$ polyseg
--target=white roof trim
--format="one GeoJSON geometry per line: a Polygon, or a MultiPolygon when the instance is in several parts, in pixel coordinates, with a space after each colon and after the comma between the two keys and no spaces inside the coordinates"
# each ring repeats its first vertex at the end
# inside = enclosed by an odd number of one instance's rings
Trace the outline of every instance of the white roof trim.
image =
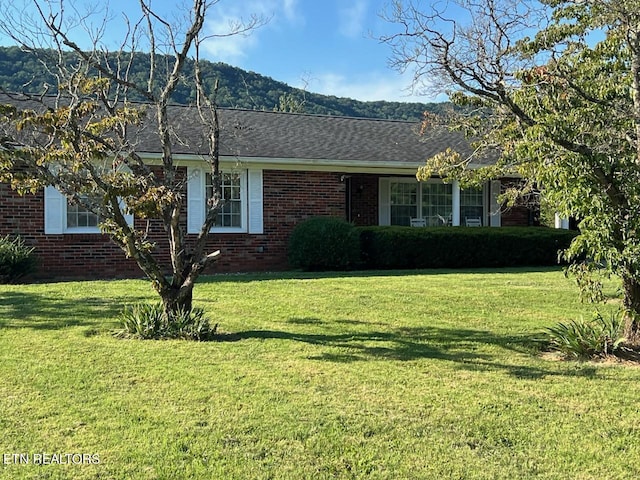
{"type": "MultiPolygon", "coordinates": [[[[236,165],[265,169],[293,170],[314,171],[333,171],[349,173],[409,174],[414,175],[423,162],[384,161],[345,160],[294,158],[249,157],[239,156],[220,156],[220,162],[223,166],[236,165]]],[[[207,159],[205,155],[183,154],[175,154],[174,158],[179,165],[198,166],[207,159]]],[[[140,157],[152,164],[160,161],[160,154],[154,153],[139,153],[140,157]]],[[[478,166],[471,166],[471,168],[478,168],[478,166]]]]}

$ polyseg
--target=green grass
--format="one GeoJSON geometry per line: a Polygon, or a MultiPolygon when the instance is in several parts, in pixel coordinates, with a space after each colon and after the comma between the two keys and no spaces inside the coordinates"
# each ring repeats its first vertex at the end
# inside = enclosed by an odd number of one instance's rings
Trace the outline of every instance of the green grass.
{"type": "Polygon", "coordinates": [[[577,289],[559,270],[458,272],[439,271],[328,275],[244,275],[207,278],[196,286],[195,300],[228,335],[222,342],[148,341],[120,340],[111,336],[123,304],[155,299],[147,282],[137,280],[0,286],[0,454],[26,453],[31,464],[22,465],[0,460],[0,479],[42,478],[105,479],[452,479],[636,479],[640,470],[640,368],[628,364],[561,362],[539,354],[535,340],[546,326],[591,314],[593,307],[579,302],[577,289]],[[98,454],[98,465],[33,465],[33,454],[98,454]]]}

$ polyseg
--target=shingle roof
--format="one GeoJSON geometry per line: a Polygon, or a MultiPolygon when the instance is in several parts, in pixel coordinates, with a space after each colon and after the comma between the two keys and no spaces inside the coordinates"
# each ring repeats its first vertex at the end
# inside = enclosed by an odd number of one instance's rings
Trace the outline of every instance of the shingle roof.
{"type": "MultiPolygon", "coordinates": [[[[429,157],[449,147],[464,151],[469,151],[469,144],[461,133],[444,131],[428,135],[428,140],[419,136],[419,123],[413,122],[361,118],[229,109],[220,109],[221,141],[221,154],[260,158],[332,160],[374,163],[379,162],[397,162],[405,164],[421,164],[429,157]]],[[[175,153],[202,153],[206,143],[194,109],[187,107],[171,107],[171,115],[179,129],[176,134],[186,145],[175,145],[175,153]]],[[[144,139],[140,147],[152,151],[155,143],[152,135],[144,139]]]]}
{"type": "MultiPolygon", "coordinates": [[[[224,156],[233,156],[249,158],[298,160],[303,164],[305,160],[353,162],[354,166],[363,162],[369,165],[394,163],[401,167],[420,165],[428,158],[450,146],[464,154],[469,151],[469,143],[461,133],[445,131],[431,132],[425,137],[418,135],[419,123],[389,120],[232,109],[219,109],[221,131],[220,138],[220,153],[224,156]]],[[[173,105],[168,108],[174,136],[174,152],[178,154],[205,154],[207,150],[206,132],[194,107],[173,105]]],[[[158,135],[151,121],[135,132],[139,152],[156,153],[160,152],[158,135]]],[[[0,103],[25,104],[0,93],[0,103]]],[[[34,108],[34,103],[26,102],[30,108],[34,108]]],[[[151,109],[147,115],[154,115],[151,109]]]]}

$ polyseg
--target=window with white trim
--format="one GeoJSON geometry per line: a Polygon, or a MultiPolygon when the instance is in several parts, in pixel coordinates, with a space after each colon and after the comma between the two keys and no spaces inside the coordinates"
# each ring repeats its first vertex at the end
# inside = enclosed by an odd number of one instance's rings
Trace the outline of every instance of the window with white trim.
{"type": "MultiPolygon", "coordinates": [[[[263,171],[259,169],[250,169],[248,170],[230,170],[221,172],[221,187],[224,204],[211,231],[215,233],[240,233],[263,234],[263,171]]],[[[203,224],[207,209],[207,201],[213,193],[212,175],[203,168],[194,166],[187,169],[188,180],[187,189],[187,233],[192,234],[199,234],[203,224]]]]}
{"type": "MultiPolygon", "coordinates": [[[[243,217],[244,205],[242,192],[243,188],[242,176],[238,173],[221,173],[221,190],[223,203],[223,207],[218,213],[215,227],[222,228],[226,227],[235,228],[243,228],[243,217]]],[[[213,183],[213,177],[210,173],[206,173],[205,186],[206,193],[205,200],[207,201],[212,197],[214,188],[213,183]]]]}
{"type": "MultiPolygon", "coordinates": [[[[54,234],[101,233],[99,226],[100,220],[99,216],[80,205],[70,202],[65,196],[52,186],[45,187],[44,198],[44,220],[45,234],[54,234]]],[[[124,214],[129,225],[133,225],[133,215],[129,214],[124,214]]]]}
{"type": "Polygon", "coordinates": [[[422,216],[425,220],[426,226],[443,226],[450,225],[452,220],[453,189],[451,184],[437,183],[421,183],[422,216]]]}
{"type": "Polygon", "coordinates": [[[397,181],[390,184],[390,212],[392,225],[409,225],[411,218],[417,217],[418,205],[418,184],[414,182],[409,182],[397,181]]]}
{"type": "Polygon", "coordinates": [[[465,224],[465,220],[472,219],[479,219],[483,224],[484,200],[484,192],[482,188],[468,188],[466,189],[461,189],[460,194],[460,218],[463,225],[465,224]]]}
{"type": "Polygon", "coordinates": [[[93,228],[97,229],[100,222],[100,217],[86,208],[79,204],[72,204],[67,199],[66,210],[66,230],[69,230],[81,228],[93,228]]]}
{"type": "Polygon", "coordinates": [[[408,178],[380,178],[380,206],[379,219],[381,225],[389,225],[410,226],[412,218],[424,219],[426,226],[440,226],[465,224],[465,218],[478,218],[483,225],[485,221],[485,193],[484,188],[477,188],[461,189],[455,184],[447,184],[437,179],[421,182],[408,178]]]}

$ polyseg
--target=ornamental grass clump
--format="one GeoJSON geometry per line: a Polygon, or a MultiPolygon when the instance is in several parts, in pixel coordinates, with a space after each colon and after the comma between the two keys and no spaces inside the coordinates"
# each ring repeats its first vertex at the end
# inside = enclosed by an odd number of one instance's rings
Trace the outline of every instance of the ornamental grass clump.
{"type": "Polygon", "coordinates": [[[22,238],[18,236],[13,239],[8,235],[0,239],[0,284],[14,283],[25,276],[35,271],[37,260],[34,254],[34,248],[27,246],[22,238]]]}
{"type": "Polygon", "coordinates": [[[573,320],[568,323],[560,323],[545,330],[546,335],[550,349],[561,353],[567,358],[586,359],[616,355],[625,351],[624,345],[625,339],[622,335],[624,324],[623,315],[619,312],[613,312],[607,318],[598,311],[591,321],[585,321],[582,317],[578,320],[573,320]]]}
{"type": "Polygon", "coordinates": [[[171,315],[167,314],[161,304],[148,304],[142,303],[125,308],[120,318],[123,328],[115,332],[116,336],[122,338],[151,339],[180,339],[200,341],[212,340],[217,332],[217,323],[212,327],[202,308],[194,308],[190,311],[180,310],[171,315]]]}

